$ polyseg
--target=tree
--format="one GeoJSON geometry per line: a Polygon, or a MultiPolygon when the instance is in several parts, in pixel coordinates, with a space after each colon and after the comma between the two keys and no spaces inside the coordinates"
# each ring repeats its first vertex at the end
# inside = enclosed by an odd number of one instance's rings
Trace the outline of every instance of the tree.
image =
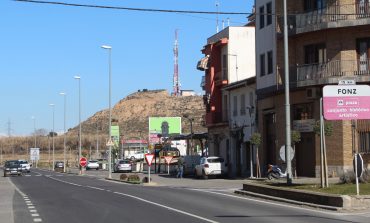
{"type": "Polygon", "coordinates": [[[250,143],[254,146],[256,146],[256,165],[257,173],[257,177],[261,177],[260,168],[258,152],[258,148],[261,143],[261,134],[256,132],[254,133],[253,133],[250,139],[250,143]]]}

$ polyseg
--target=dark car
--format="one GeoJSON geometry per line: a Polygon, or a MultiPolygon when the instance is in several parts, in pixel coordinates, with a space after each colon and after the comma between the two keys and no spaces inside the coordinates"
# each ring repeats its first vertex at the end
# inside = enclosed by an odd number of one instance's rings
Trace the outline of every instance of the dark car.
{"type": "Polygon", "coordinates": [[[4,167],[4,177],[6,177],[10,175],[18,175],[18,176],[22,175],[22,168],[19,161],[17,160],[8,160],[10,161],[6,161],[4,167]]]}
{"type": "Polygon", "coordinates": [[[64,162],[62,161],[56,161],[54,166],[54,170],[58,172],[63,172],[64,170],[64,162]]]}

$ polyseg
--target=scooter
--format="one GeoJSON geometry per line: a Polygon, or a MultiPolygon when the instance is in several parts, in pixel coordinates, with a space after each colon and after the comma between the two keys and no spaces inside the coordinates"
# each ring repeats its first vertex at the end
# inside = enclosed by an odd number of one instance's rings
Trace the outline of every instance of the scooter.
{"type": "Polygon", "coordinates": [[[277,179],[287,177],[287,176],[286,172],[283,173],[281,169],[276,165],[272,165],[270,164],[268,165],[267,178],[270,180],[274,179],[273,178],[277,179]]]}

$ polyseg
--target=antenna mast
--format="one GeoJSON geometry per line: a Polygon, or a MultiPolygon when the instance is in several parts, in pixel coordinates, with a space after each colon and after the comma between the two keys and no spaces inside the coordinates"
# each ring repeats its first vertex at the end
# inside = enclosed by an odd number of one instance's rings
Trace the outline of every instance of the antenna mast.
{"type": "Polygon", "coordinates": [[[174,67],[173,84],[173,95],[176,96],[180,96],[180,85],[179,81],[178,66],[178,29],[176,29],[175,32],[175,40],[173,52],[174,52],[174,67]]]}

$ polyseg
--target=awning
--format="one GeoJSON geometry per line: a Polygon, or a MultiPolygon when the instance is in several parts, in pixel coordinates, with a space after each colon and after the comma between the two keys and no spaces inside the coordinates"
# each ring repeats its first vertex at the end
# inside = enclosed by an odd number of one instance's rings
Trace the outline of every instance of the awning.
{"type": "Polygon", "coordinates": [[[197,65],[197,69],[203,71],[208,69],[208,67],[209,55],[208,55],[204,57],[198,61],[197,65]]]}

